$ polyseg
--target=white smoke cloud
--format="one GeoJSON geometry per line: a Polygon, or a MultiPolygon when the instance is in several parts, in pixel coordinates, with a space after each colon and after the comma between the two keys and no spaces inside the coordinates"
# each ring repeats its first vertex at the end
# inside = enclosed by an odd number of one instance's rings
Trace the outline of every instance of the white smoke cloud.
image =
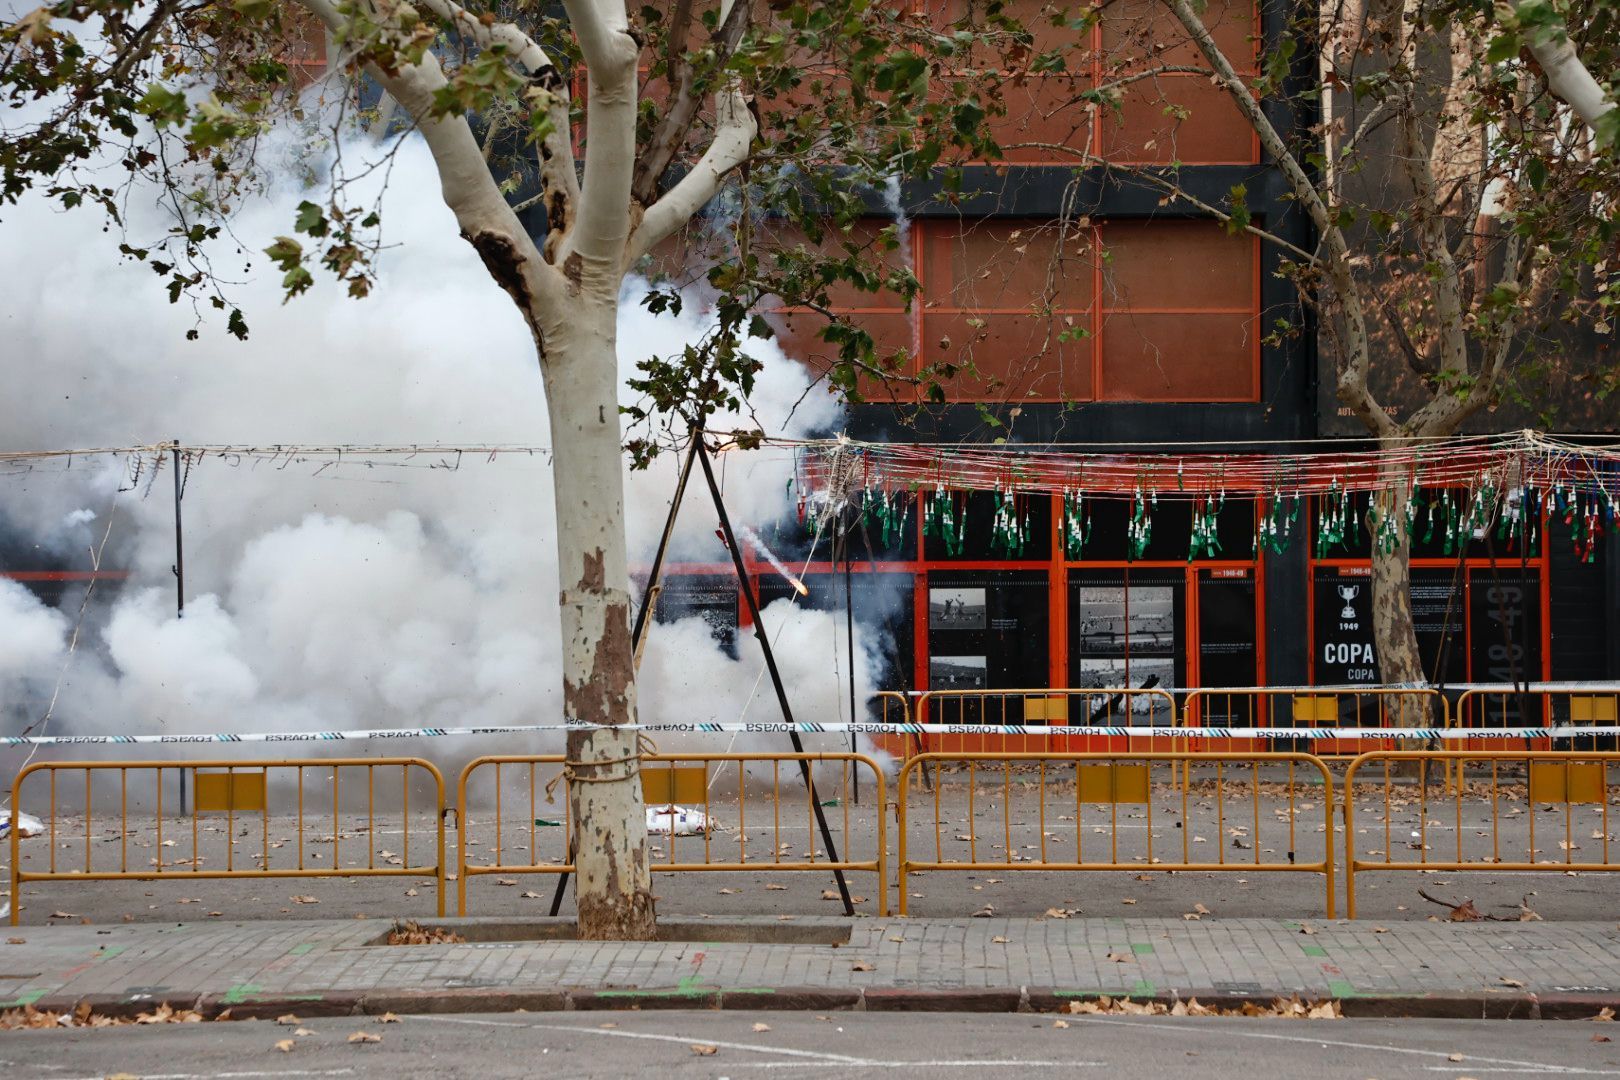
{"type": "MultiPolygon", "coordinates": [[[[69,664],[53,731],[178,732],[560,722],[555,534],[549,461],[539,455],[460,461],[319,465],[205,459],[185,476],[186,616],[174,617],[172,478],[86,460],[0,474],[0,527],[79,566],[107,535],[103,564],[130,570],[131,579],[69,664]]],[[[169,304],[146,268],[119,259],[98,218],[27,201],[0,221],[0,334],[8,342],[6,419],[0,445],[13,450],[143,444],[424,443],[548,445],[549,432],[532,342],[510,301],[490,280],[439,198],[437,178],[424,148],[407,142],[391,174],[383,213],[392,243],[373,297],[355,302],[330,285],[283,305],[276,272],[253,254],[248,280],[230,288],[253,330],[246,344],[225,336],[220,316],[190,343],[191,309],[169,304]]],[[[761,656],[750,639],[730,659],[698,619],[654,628],[642,671],[642,714],[652,720],[731,720],[776,718],[772,693],[754,694],[761,656]]],[[[64,653],[72,620],[0,579],[0,721],[14,729],[40,715],[64,653]]],[[[845,699],[831,669],[841,618],[777,603],[766,612],[797,707],[805,717],[836,718],[845,699]]],[[[754,343],[765,364],[751,414],[771,434],[803,434],[835,426],[839,412],[773,344],[754,343]]],[[[783,454],[730,455],[725,462],[726,500],[736,521],[764,526],[787,513],[790,463],[783,454]]],[[[620,316],[620,368],[697,339],[709,324],[701,310],[655,317],[631,301],[620,316]]],[[[632,558],[649,557],[674,488],[675,460],[627,476],[632,558]]],[[[695,482],[685,502],[676,550],[681,558],[724,563],[706,490],[695,482]]],[[[235,230],[249,254],[288,227],[301,192],[288,188],[243,209],[235,230]]],[[[131,207],[134,233],[165,228],[156,208],[131,207]]],[[[859,648],[857,680],[870,689],[875,662],[859,648]]]]}

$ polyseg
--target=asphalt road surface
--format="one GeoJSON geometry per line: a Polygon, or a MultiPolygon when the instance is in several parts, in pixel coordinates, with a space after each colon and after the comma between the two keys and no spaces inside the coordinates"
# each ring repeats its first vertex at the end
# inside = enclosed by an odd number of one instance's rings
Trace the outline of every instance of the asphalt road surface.
{"type": "Polygon", "coordinates": [[[1243,1080],[1390,1080],[1398,1077],[1484,1080],[1500,1076],[1620,1076],[1620,1043],[1600,1040],[1612,1025],[1577,1022],[1416,1020],[1293,1021],[1270,1019],[1074,1016],[1062,1020],[1045,1015],[686,1012],[406,1016],[390,1024],[368,1017],[313,1019],[296,1026],[259,1021],[4,1033],[0,1038],[0,1073],[16,1080],[89,1080],[117,1076],[173,1080],[347,1077],[620,1077],[658,1072],[671,1077],[748,1077],[778,1074],[860,1079],[899,1069],[908,1075],[967,1078],[993,1075],[1239,1078],[1243,1080]],[[380,1037],[378,1042],[349,1042],[356,1031],[380,1037]]]}

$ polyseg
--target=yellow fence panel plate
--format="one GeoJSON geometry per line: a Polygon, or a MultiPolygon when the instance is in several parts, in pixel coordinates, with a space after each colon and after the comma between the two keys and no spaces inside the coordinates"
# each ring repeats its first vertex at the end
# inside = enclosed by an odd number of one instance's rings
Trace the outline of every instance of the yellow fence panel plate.
{"type": "Polygon", "coordinates": [[[1614,724],[1620,716],[1620,697],[1593,695],[1574,695],[1569,698],[1571,722],[1600,723],[1614,724]]]}
{"type": "Polygon", "coordinates": [[[262,772],[198,772],[194,773],[195,784],[194,805],[197,813],[222,813],[234,811],[264,811],[267,805],[266,788],[266,774],[262,772]]]}
{"type": "Polygon", "coordinates": [[[1055,696],[1051,697],[1032,697],[1024,700],[1024,719],[1026,723],[1040,720],[1053,721],[1067,721],[1069,717],[1068,696],[1055,696]]]}
{"type": "Polygon", "coordinates": [[[1145,763],[1125,763],[1082,766],[1078,768],[1079,797],[1082,802],[1145,804],[1149,798],[1149,765],[1145,763]]]}
{"type": "Polygon", "coordinates": [[[1293,720],[1298,723],[1336,722],[1339,717],[1339,703],[1337,695],[1322,696],[1310,695],[1295,695],[1292,702],[1293,720]]]}
{"type": "Polygon", "coordinates": [[[1530,767],[1530,798],[1532,802],[1586,804],[1604,802],[1605,766],[1600,762],[1580,762],[1532,761],[1530,767]]]}
{"type": "Polygon", "coordinates": [[[643,768],[642,773],[644,800],[650,804],[690,804],[703,802],[706,788],[706,769],[704,765],[643,768]]]}

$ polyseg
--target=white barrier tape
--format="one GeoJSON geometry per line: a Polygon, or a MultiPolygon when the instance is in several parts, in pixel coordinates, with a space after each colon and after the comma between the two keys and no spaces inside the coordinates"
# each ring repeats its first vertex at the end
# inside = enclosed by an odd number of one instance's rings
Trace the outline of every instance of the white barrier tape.
{"type": "MultiPolygon", "coordinates": [[[[924,735],[979,734],[1208,740],[1242,738],[1319,740],[1364,739],[1476,740],[1493,741],[1524,738],[1563,739],[1620,735],[1620,725],[1531,726],[1498,728],[1258,727],[1140,727],[1084,725],[1011,725],[961,724],[760,722],[756,723],[678,723],[623,725],[613,730],[673,734],[723,733],[876,734],[924,735]]],[[[574,725],[414,728],[274,733],[251,733],[25,736],[0,736],[0,746],[173,745],[236,743],[299,743],[493,735],[530,735],[596,729],[599,725],[574,725]]]]}

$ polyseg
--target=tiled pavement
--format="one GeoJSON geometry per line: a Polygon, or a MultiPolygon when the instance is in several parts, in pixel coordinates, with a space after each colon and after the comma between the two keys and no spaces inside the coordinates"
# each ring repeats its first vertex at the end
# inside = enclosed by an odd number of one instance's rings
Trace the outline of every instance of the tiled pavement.
{"type": "Polygon", "coordinates": [[[1612,923],[1394,923],[1211,919],[927,920],[798,918],[680,924],[695,940],[652,943],[583,943],[570,940],[496,940],[510,924],[485,919],[443,920],[475,939],[469,944],[388,947],[368,944],[389,928],[383,921],[35,927],[9,931],[11,943],[0,948],[0,1004],[64,1007],[87,999],[103,1011],[144,1009],[161,1000],[240,1015],[625,1007],[880,1008],[991,1010],[1059,1008],[1067,999],[1099,995],[1226,1000],[1292,995],[1340,999],[1347,1013],[1473,1016],[1590,1016],[1604,1005],[1620,1005],[1620,930],[1612,923]],[[758,943],[787,935],[839,934],[846,927],[844,944],[758,943]],[[754,942],[701,940],[727,936],[755,936],[754,942]]]}

